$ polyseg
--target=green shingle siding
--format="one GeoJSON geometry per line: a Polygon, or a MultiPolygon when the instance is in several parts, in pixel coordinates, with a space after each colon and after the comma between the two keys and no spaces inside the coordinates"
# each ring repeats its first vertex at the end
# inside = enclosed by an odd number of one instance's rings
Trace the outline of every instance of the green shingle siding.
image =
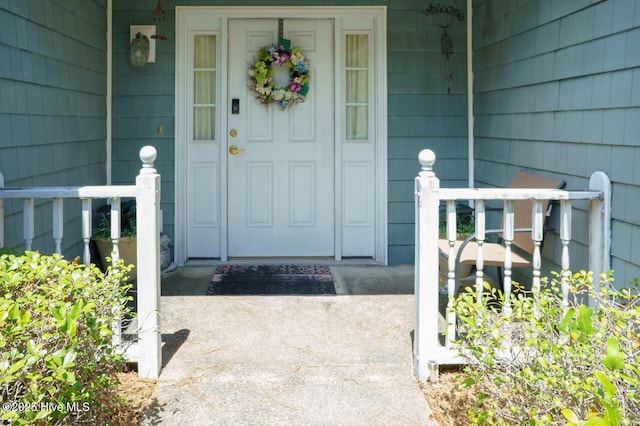
{"type": "MultiPolygon", "coordinates": [[[[613,267],[617,269],[616,279],[622,286],[638,274],[640,259],[635,242],[639,232],[637,212],[640,207],[640,173],[635,172],[640,142],[640,18],[640,6],[636,1],[626,0],[557,2],[533,0],[507,4],[498,0],[474,1],[475,22],[479,22],[474,34],[476,85],[476,178],[487,185],[506,185],[516,171],[527,170],[565,179],[569,188],[585,188],[591,173],[599,169],[607,172],[613,180],[613,267]],[[519,23],[519,9],[537,17],[537,21],[529,26],[519,23]],[[533,40],[534,45],[523,52],[523,40],[533,40]]],[[[574,215],[572,254],[575,268],[586,267],[586,207],[578,206],[574,215]]],[[[560,253],[560,243],[552,240],[546,253],[557,257],[560,253]]]]}
{"type": "MultiPolygon", "coordinates": [[[[106,86],[106,0],[87,0],[72,2],[22,1],[0,1],[0,129],[0,171],[4,174],[6,186],[51,186],[105,184],[106,86]]],[[[69,257],[80,253],[79,203],[65,202],[64,250],[69,257]]],[[[33,246],[48,251],[53,251],[51,232],[51,203],[36,202],[36,237],[33,246]]],[[[18,246],[22,244],[22,222],[21,203],[7,202],[5,230],[7,246],[18,246]]]]}

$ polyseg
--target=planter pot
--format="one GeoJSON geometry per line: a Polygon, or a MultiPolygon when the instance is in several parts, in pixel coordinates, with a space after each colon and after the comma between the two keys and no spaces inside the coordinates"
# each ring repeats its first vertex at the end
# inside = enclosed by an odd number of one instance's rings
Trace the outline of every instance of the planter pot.
{"type": "MultiPolygon", "coordinates": [[[[131,264],[135,266],[137,265],[137,239],[134,237],[121,237],[119,241],[119,251],[120,257],[124,262],[127,265],[131,264]]],[[[112,248],[113,246],[111,240],[97,239],[93,239],[95,243],[101,258],[103,267],[107,267],[110,263],[106,260],[106,256],[111,257],[112,248]]],[[[134,267],[129,276],[135,277],[136,272],[134,267]]]]}

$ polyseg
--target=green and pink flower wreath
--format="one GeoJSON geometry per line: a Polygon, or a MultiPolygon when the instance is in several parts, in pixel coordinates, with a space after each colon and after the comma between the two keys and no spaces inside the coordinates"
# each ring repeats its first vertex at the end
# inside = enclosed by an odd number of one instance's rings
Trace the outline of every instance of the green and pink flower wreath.
{"type": "Polygon", "coordinates": [[[250,89],[256,92],[256,98],[262,103],[268,104],[275,103],[283,110],[299,102],[304,102],[305,97],[309,90],[309,74],[308,63],[300,48],[291,48],[291,40],[281,39],[274,45],[262,47],[259,51],[254,62],[249,68],[250,84],[250,89]],[[285,66],[289,71],[289,78],[287,86],[276,87],[274,66],[285,66]]]}

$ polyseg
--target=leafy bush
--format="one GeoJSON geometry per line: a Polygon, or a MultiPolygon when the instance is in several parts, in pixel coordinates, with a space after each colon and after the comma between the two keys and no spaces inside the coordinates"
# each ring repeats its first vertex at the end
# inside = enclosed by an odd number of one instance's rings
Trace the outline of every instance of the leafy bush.
{"type": "Polygon", "coordinates": [[[475,386],[482,403],[469,414],[474,424],[529,425],[623,425],[636,424],[640,416],[640,342],[638,334],[640,330],[640,299],[637,289],[614,290],[612,286],[613,276],[602,276],[599,289],[594,286],[592,274],[582,271],[569,277],[570,298],[568,306],[563,306],[560,294],[560,280],[557,276],[549,284],[548,279],[538,295],[531,296],[521,292],[511,297],[512,313],[510,317],[499,311],[485,299],[479,303],[471,292],[461,295],[453,306],[461,321],[460,346],[469,363],[466,369],[466,385],[475,386]],[[592,300],[586,307],[587,296],[592,300]]]}
{"type": "Polygon", "coordinates": [[[89,267],[65,260],[59,255],[47,256],[27,251],[23,256],[7,255],[0,256],[0,397],[3,408],[0,412],[0,424],[4,420],[14,424],[109,424],[110,413],[121,404],[113,392],[117,381],[114,373],[122,371],[124,361],[112,345],[113,325],[117,319],[125,315],[128,285],[123,285],[128,268],[121,263],[103,274],[94,266],[89,267]]]}

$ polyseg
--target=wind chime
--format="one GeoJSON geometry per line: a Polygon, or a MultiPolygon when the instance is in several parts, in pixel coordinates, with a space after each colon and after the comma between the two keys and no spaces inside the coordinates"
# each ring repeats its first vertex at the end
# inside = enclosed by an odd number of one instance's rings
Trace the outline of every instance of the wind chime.
{"type": "Polygon", "coordinates": [[[448,25],[438,25],[441,29],[442,33],[441,38],[441,52],[446,58],[446,72],[444,77],[447,82],[447,91],[449,95],[451,92],[451,82],[453,79],[453,74],[450,72],[449,63],[450,56],[454,53],[453,41],[448,31],[450,24],[448,25]]]}
{"type": "MultiPolygon", "coordinates": [[[[162,0],[158,0],[157,4],[153,12],[153,23],[157,23],[166,21],[166,13],[162,4],[162,0]]],[[[163,40],[167,40],[167,36],[160,34],[155,34],[150,37],[153,38],[163,40]]]]}
{"type": "Polygon", "coordinates": [[[451,5],[443,3],[430,3],[421,13],[426,17],[432,19],[433,25],[439,28],[441,34],[440,43],[441,53],[446,57],[446,71],[443,78],[447,81],[447,93],[451,94],[451,83],[453,79],[453,74],[450,69],[450,58],[454,53],[454,44],[450,32],[453,24],[456,19],[461,22],[465,20],[464,12],[455,5],[451,5]]]}
{"type": "Polygon", "coordinates": [[[157,4],[153,12],[153,21],[156,22],[164,22],[166,19],[166,13],[162,4],[162,0],[158,0],[157,4]]]}

